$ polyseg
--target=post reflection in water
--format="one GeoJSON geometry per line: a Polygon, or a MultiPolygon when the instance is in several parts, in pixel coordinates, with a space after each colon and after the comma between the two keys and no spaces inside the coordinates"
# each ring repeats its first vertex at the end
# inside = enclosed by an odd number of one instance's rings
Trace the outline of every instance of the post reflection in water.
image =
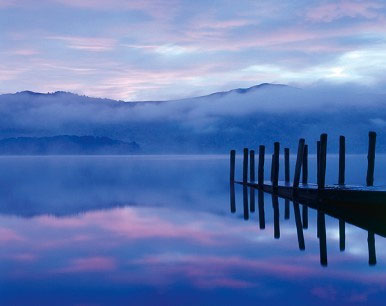
{"type": "Polygon", "coordinates": [[[280,237],[280,230],[279,211],[279,204],[278,197],[274,195],[272,195],[272,202],[274,214],[274,237],[275,239],[279,239],[280,237]]]}
{"type": "Polygon", "coordinates": [[[339,239],[340,251],[344,251],[345,249],[345,222],[343,220],[339,219],[339,239]]]}
{"type": "Polygon", "coordinates": [[[255,212],[255,190],[254,188],[250,188],[250,212],[255,212]]]}
{"type": "Polygon", "coordinates": [[[368,232],[368,243],[369,261],[369,265],[376,265],[376,258],[375,241],[375,236],[373,232],[369,231],[368,232]]]}
{"type": "MultiPolygon", "coordinates": [[[[304,251],[305,249],[305,244],[304,229],[308,229],[309,218],[308,214],[309,208],[317,212],[316,225],[317,235],[319,247],[320,263],[324,267],[328,266],[327,241],[326,226],[326,222],[325,218],[326,212],[320,208],[312,206],[308,206],[308,204],[302,203],[302,212],[301,212],[299,202],[293,202],[288,199],[285,199],[284,204],[284,219],[288,221],[290,214],[290,205],[293,204],[293,209],[299,250],[304,251]]],[[[276,194],[271,194],[273,213],[273,224],[274,238],[278,240],[281,236],[280,221],[280,209],[279,198],[276,194]]],[[[377,262],[376,256],[375,241],[375,233],[368,229],[368,236],[367,240],[368,246],[368,264],[373,267],[377,262]]],[[[339,249],[341,252],[345,251],[346,245],[346,224],[345,217],[341,218],[327,212],[328,216],[338,219],[339,223],[339,249]]],[[[261,190],[257,190],[258,200],[258,220],[260,229],[265,229],[266,225],[265,216],[264,197],[265,193],[261,190]]],[[[254,188],[245,186],[243,186],[244,220],[249,220],[249,211],[254,212],[248,208],[248,187],[250,190],[250,196],[254,188]]],[[[234,184],[230,184],[231,204],[231,211],[233,214],[236,210],[235,195],[235,188],[234,184]]],[[[360,228],[367,228],[360,225],[360,228]]],[[[254,200],[254,190],[253,192],[253,202],[254,200]]],[[[352,226],[357,226],[350,222],[352,226]]]]}
{"type": "Polygon", "coordinates": [[[231,213],[235,213],[236,212],[235,195],[235,186],[234,182],[231,182],[230,185],[230,201],[231,213]]]}
{"type": "Polygon", "coordinates": [[[258,198],[259,216],[259,225],[260,229],[265,229],[265,217],[264,200],[264,192],[260,190],[258,190],[258,198]]]}
{"type": "Polygon", "coordinates": [[[293,203],[294,208],[295,224],[296,222],[297,233],[299,249],[301,250],[305,250],[305,243],[304,239],[303,228],[302,223],[300,217],[300,211],[299,204],[296,202],[293,203]]]}
{"type": "Polygon", "coordinates": [[[317,221],[317,225],[319,233],[319,237],[320,257],[320,262],[322,266],[326,266],[328,265],[327,256],[327,251],[326,232],[325,219],[325,215],[322,211],[318,211],[317,221]]]}
{"type": "Polygon", "coordinates": [[[284,218],[285,220],[289,220],[290,216],[290,201],[287,199],[285,199],[285,209],[284,218]]]}
{"type": "Polygon", "coordinates": [[[308,229],[308,207],[305,205],[303,205],[302,208],[302,216],[303,224],[302,224],[304,229],[308,229]]]}
{"type": "Polygon", "coordinates": [[[243,187],[243,202],[244,216],[244,220],[248,220],[249,219],[249,215],[248,198],[248,187],[244,186],[243,187]]]}

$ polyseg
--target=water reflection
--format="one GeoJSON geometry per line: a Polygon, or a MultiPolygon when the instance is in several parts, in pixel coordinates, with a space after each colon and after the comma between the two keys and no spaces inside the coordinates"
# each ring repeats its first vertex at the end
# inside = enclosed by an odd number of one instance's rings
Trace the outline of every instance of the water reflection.
{"type": "Polygon", "coordinates": [[[319,246],[316,211],[311,205],[306,211],[302,203],[294,203],[257,191],[245,190],[239,185],[229,185],[228,173],[229,161],[228,156],[221,157],[146,157],[110,157],[0,158],[0,305],[7,305],[160,305],[229,305],[284,304],[292,304],[343,305],[351,303],[364,303],[383,306],[386,289],[386,251],[376,226],[365,230],[355,227],[345,218],[342,226],[325,211],[325,239],[319,246]],[[321,247],[325,241],[328,254],[328,269],[320,267],[321,247]],[[345,251],[343,255],[339,249],[343,240],[345,251]],[[368,269],[368,262],[376,262],[376,266],[368,269]],[[256,207],[252,209],[253,200],[256,207]]]}
{"type": "MultiPolygon", "coordinates": [[[[302,214],[301,214],[299,201],[290,201],[289,199],[285,199],[284,214],[284,220],[290,220],[290,203],[292,203],[296,228],[299,250],[304,251],[306,247],[305,246],[304,230],[308,230],[308,203],[302,203],[302,214]]],[[[257,190],[258,196],[258,217],[260,229],[265,229],[265,218],[264,195],[270,196],[272,201],[273,223],[273,231],[275,240],[280,238],[280,216],[279,199],[278,195],[265,193],[261,190],[257,190]]],[[[325,216],[325,212],[312,205],[311,209],[317,212],[316,222],[317,236],[319,243],[319,248],[320,262],[321,266],[328,266],[327,241],[327,233],[325,216]]],[[[366,226],[372,224],[363,217],[360,228],[368,231],[368,235],[367,239],[368,245],[368,262],[371,267],[377,264],[375,244],[375,233],[366,226]]],[[[339,224],[339,248],[342,253],[346,248],[346,221],[342,218],[333,218],[338,220],[339,224]]],[[[242,186],[243,192],[244,220],[249,220],[248,209],[247,189],[251,189],[250,195],[255,188],[242,186]]],[[[231,194],[232,202],[231,206],[236,210],[234,184],[231,184],[231,194]]],[[[345,211],[348,220],[357,220],[354,216],[350,216],[349,212],[345,211]]],[[[330,214],[331,217],[335,217],[336,211],[334,214],[330,214]]]]}

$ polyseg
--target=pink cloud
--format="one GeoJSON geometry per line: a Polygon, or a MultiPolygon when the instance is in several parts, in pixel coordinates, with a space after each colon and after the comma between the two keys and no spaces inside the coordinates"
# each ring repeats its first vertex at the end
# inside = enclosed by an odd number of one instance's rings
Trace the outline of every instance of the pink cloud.
{"type": "Polygon", "coordinates": [[[344,0],[330,3],[323,4],[319,6],[309,9],[306,16],[308,20],[325,22],[329,22],[345,17],[349,17],[353,18],[358,17],[362,17],[368,19],[377,18],[379,14],[377,10],[385,6],[379,2],[371,1],[352,1],[344,0]]]}
{"type": "Polygon", "coordinates": [[[52,40],[56,40],[65,42],[67,47],[73,49],[88,51],[95,52],[103,52],[113,50],[116,44],[116,40],[108,38],[90,37],[68,36],[50,36],[46,39],[52,40]]]}
{"type": "Polygon", "coordinates": [[[14,231],[10,229],[0,227],[0,243],[15,241],[23,241],[24,239],[24,238],[14,231]]]}
{"type": "Polygon", "coordinates": [[[332,287],[331,286],[327,287],[316,287],[311,290],[311,293],[315,296],[321,299],[334,301],[335,300],[336,300],[337,295],[337,291],[332,287]]]}
{"type": "Polygon", "coordinates": [[[29,253],[24,253],[20,254],[15,254],[10,256],[9,258],[15,261],[29,263],[36,261],[38,257],[37,255],[29,253]]]}
{"type": "Polygon", "coordinates": [[[67,273],[88,272],[101,272],[112,271],[116,269],[117,265],[115,259],[110,257],[87,257],[85,258],[81,258],[75,259],[70,262],[68,266],[55,270],[56,273],[67,273]]]}

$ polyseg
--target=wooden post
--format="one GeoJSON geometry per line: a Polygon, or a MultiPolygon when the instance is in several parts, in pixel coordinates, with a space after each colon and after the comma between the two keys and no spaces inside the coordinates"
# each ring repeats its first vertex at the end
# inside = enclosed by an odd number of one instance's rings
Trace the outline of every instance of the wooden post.
{"type": "Polygon", "coordinates": [[[305,250],[305,244],[304,237],[300,215],[300,211],[299,204],[296,202],[293,203],[294,207],[294,210],[295,220],[297,232],[298,241],[299,249],[301,250],[305,250]]]}
{"type": "Polygon", "coordinates": [[[231,150],[230,153],[230,182],[234,182],[235,178],[235,162],[236,152],[235,150],[231,150]]]}
{"type": "Polygon", "coordinates": [[[320,176],[318,188],[320,189],[324,189],[325,187],[326,166],[327,154],[327,134],[323,133],[325,134],[321,134],[320,139],[320,148],[319,175],[320,176]]]}
{"type": "Polygon", "coordinates": [[[271,156],[271,173],[270,177],[271,183],[273,183],[274,171],[274,163],[275,165],[274,160],[275,158],[273,153],[271,156]]]}
{"type": "Polygon", "coordinates": [[[368,156],[367,155],[368,162],[367,175],[366,182],[367,186],[373,186],[374,180],[374,174],[375,156],[376,136],[376,132],[371,131],[370,133],[369,131],[369,137],[368,156]]]}
{"type": "Polygon", "coordinates": [[[376,265],[376,256],[375,241],[375,237],[374,233],[369,231],[368,234],[368,243],[369,261],[369,265],[374,266],[372,265],[376,265]]]}
{"type": "Polygon", "coordinates": [[[302,170],[302,182],[303,184],[307,184],[308,182],[308,145],[304,145],[303,157],[302,170]]]}
{"type": "Polygon", "coordinates": [[[339,242],[340,247],[340,251],[344,251],[345,249],[345,222],[343,220],[339,219],[339,238],[340,244],[339,242]]]}
{"type": "Polygon", "coordinates": [[[295,167],[295,171],[293,184],[293,188],[295,189],[299,187],[300,178],[301,168],[303,161],[303,155],[305,140],[300,138],[298,146],[297,158],[295,167]]]}
{"type": "Polygon", "coordinates": [[[247,183],[248,179],[248,148],[244,148],[243,155],[243,182],[244,184],[247,183]]]}
{"type": "Polygon", "coordinates": [[[264,145],[260,145],[259,148],[259,156],[258,173],[258,183],[260,187],[262,187],[264,182],[264,171],[265,153],[265,147],[264,145]]]}
{"type": "Polygon", "coordinates": [[[259,190],[258,193],[258,198],[259,216],[259,225],[260,229],[265,229],[265,218],[264,201],[264,192],[261,190],[259,190]]]}
{"type": "Polygon", "coordinates": [[[285,182],[288,183],[290,182],[290,152],[289,148],[285,148],[284,150],[285,160],[285,182]]]}
{"type": "Polygon", "coordinates": [[[339,141],[339,173],[338,184],[340,185],[344,185],[345,183],[345,138],[344,136],[340,136],[339,141]]]}
{"type": "Polygon", "coordinates": [[[317,184],[319,187],[320,181],[320,141],[317,141],[317,184]]]}
{"type": "Polygon", "coordinates": [[[272,201],[274,213],[274,237],[275,239],[279,239],[280,237],[280,223],[279,212],[279,205],[278,196],[272,194],[272,201]]]}
{"type": "Polygon", "coordinates": [[[250,181],[253,182],[255,181],[255,152],[254,150],[250,150],[250,181]]]}
{"type": "Polygon", "coordinates": [[[274,145],[274,156],[273,160],[274,164],[273,170],[274,168],[273,179],[273,187],[277,187],[278,186],[279,172],[279,166],[280,148],[280,144],[279,142],[275,142],[274,145]]]}

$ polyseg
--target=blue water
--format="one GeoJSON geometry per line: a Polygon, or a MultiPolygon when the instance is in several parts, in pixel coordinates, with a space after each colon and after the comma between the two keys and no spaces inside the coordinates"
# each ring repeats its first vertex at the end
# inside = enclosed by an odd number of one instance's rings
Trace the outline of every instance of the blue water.
{"type": "MultiPolygon", "coordinates": [[[[386,297],[386,245],[383,237],[375,235],[376,266],[369,266],[367,231],[346,223],[346,251],[339,250],[339,221],[326,215],[326,229],[328,264],[325,268],[320,263],[320,252],[316,224],[316,211],[308,209],[309,226],[304,231],[305,251],[299,249],[293,206],[291,202],[289,221],[284,218],[284,200],[279,198],[280,239],[275,239],[272,197],[265,194],[265,229],[260,229],[256,195],[256,212],[251,212],[248,221],[244,220],[242,186],[236,186],[236,212],[231,214],[229,197],[229,156],[114,156],[68,157],[0,157],[0,305],[255,305],[261,303],[293,305],[343,305],[347,304],[370,305],[383,305],[386,297]]],[[[366,156],[350,155],[347,159],[346,183],[364,184],[366,172],[366,156]]],[[[377,154],[375,184],[386,185],[386,156],[377,154]]],[[[337,155],[328,158],[327,183],[337,183],[337,155]]],[[[310,182],[315,176],[314,165],[315,157],[310,156],[310,182]]],[[[242,162],[237,159],[237,177],[241,177],[240,166],[242,162]]],[[[268,161],[265,170],[270,168],[268,161]]]]}

